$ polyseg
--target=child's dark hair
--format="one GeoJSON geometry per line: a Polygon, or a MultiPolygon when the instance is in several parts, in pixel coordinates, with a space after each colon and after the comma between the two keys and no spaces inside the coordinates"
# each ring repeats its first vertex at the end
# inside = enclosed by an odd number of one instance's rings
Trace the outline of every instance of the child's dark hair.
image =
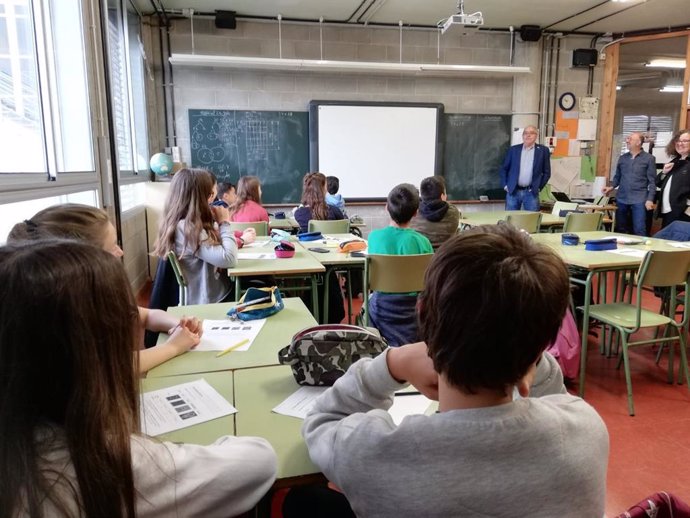
{"type": "Polygon", "coordinates": [[[431,176],[422,180],[420,187],[420,194],[422,201],[426,201],[439,200],[446,191],[445,179],[441,176],[431,176]]]}
{"type": "Polygon", "coordinates": [[[334,195],[338,192],[339,188],[339,178],[335,176],[328,176],[326,177],[327,183],[327,190],[329,194],[334,195]]]}
{"type": "Polygon", "coordinates": [[[408,183],[404,183],[398,185],[391,190],[387,199],[387,209],[392,220],[399,224],[405,224],[409,222],[416,212],[419,206],[419,195],[415,186],[408,183]]]}
{"type": "Polygon", "coordinates": [[[461,233],[442,244],[425,273],[425,289],[420,298],[418,314],[420,339],[426,342],[436,371],[445,376],[450,384],[467,393],[474,393],[478,388],[504,392],[523,377],[549,344],[556,338],[567,308],[569,293],[568,271],[563,261],[545,246],[533,242],[530,236],[509,225],[480,226],[461,233]]]}
{"type": "Polygon", "coordinates": [[[220,182],[218,183],[217,184],[217,199],[222,199],[223,195],[227,193],[227,192],[231,190],[236,189],[235,185],[229,182],[220,182]]]}

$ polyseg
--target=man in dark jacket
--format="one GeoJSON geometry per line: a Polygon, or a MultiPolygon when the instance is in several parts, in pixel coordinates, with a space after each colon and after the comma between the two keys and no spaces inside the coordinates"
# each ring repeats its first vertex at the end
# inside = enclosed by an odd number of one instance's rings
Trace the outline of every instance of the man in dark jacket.
{"type": "Polygon", "coordinates": [[[448,203],[444,178],[440,176],[426,177],[421,183],[420,190],[421,201],[417,215],[411,221],[411,227],[425,236],[429,239],[434,250],[438,249],[443,243],[458,231],[460,214],[456,207],[448,203]]]}

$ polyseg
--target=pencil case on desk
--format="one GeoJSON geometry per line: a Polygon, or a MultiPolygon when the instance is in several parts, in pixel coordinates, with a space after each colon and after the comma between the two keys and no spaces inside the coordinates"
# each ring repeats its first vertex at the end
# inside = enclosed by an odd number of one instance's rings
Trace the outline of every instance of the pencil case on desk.
{"type": "Polygon", "coordinates": [[[603,251],[608,250],[617,249],[617,242],[616,238],[604,238],[600,239],[586,240],[585,243],[585,250],[592,251],[603,251]]]}
{"type": "Polygon", "coordinates": [[[342,253],[357,252],[365,250],[367,247],[367,242],[362,240],[348,240],[340,243],[338,247],[338,251],[342,253]]]}
{"type": "Polygon", "coordinates": [[[297,236],[299,241],[313,241],[323,239],[323,236],[321,232],[302,232],[304,233],[299,233],[297,236]]]}
{"type": "Polygon", "coordinates": [[[284,308],[284,303],[279,289],[275,286],[271,287],[261,288],[250,287],[241,298],[238,304],[227,312],[228,317],[245,321],[254,320],[268,317],[280,311],[284,308]],[[264,299],[269,299],[264,302],[261,301],[264,299]],[[256,300],[259,303],[251,303],[256,300]]]}

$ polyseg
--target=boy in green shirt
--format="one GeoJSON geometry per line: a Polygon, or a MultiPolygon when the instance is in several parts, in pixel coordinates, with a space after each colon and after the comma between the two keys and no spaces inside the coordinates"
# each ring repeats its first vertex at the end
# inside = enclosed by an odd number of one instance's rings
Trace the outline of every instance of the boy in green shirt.
{"type": "MultiPolygon", "coordinates": [[[[433,249],[429,239],[411,228],[409,223],[415,215],[419,206],[419,195],[416,187],[410,184],[400,184],[393,188],[388,195],[386,208],[391,218],[390,224],[387,228],[371,231],[368,240],[368,254],[401,255],[432,254],[433,249]]],[[[379,330],[390,346],[398,346],[418,341],[417,334],[416,311],[417,294],[390,294],[374,292],[369,299],[370,322],[379,330]]]]}

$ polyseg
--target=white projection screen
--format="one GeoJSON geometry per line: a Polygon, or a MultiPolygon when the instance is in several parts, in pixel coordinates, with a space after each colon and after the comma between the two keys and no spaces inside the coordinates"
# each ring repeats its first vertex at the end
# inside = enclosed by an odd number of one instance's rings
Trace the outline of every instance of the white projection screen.
{"type": "Polygon", "coordinates": [[[418,187],[422,179],[440,172],[441,164],[441,124],[443,109],[442,104],[382,103],[338,103],[330,101],[311,101],[310,106],[310,167],[327,175],[337,176],[340,180],[340,194],[348,200],[385,198],[393,186],[406,181],[418,187]]]}

